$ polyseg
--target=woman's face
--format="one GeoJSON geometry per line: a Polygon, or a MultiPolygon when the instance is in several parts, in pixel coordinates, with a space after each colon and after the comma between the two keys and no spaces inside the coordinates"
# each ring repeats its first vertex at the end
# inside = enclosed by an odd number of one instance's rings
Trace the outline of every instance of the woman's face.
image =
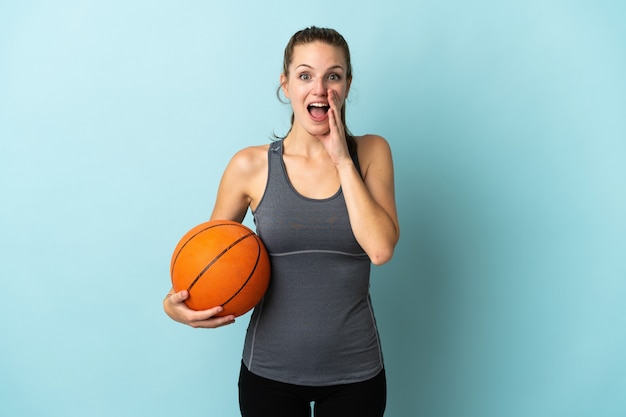
{"type": "Polygon", "coordinates": [[[298,124],[312,135],[323,135],[329,131],[328,115],[330,96],[334,91],[340,104],[335,118],[340,119],[340,111],[343,106],[349,90],[351,80],[347,79],[346,59],[343,50],[337,47],[320,42],[314,42],[295,46],[293,51],[292,60],[289,66],[289,75],[281,74],[281,83],[285,96],[290,100],[294,115],[294,125],[298,124]]]}

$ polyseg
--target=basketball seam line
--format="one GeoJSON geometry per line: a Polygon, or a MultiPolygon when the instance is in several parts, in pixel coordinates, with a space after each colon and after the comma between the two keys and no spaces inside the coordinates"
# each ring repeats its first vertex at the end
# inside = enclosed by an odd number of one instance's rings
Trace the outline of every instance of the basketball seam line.
{"type": "MultiPolygon", "coordinates": [[[[249,237],[253,235],[249,234],[238,239],[232,243],[218,254],[215,258],[203,268],[197,276],[190,284],[187,290],[190,291],[196,283],[207,270],[220,259],[223,255],[240,242],[249,237]]],[[[257,261],[258,264],[258,258],[257,261]]]]}
{"type": "MultiPolygon", "coordinates": [[[[257,240],[257,258],[255,262],[255,264],[246,280],[242,283],[241,287],[227,300],[221,305],[224,306],[232,300],[245,288],[252,277],[257,268],[260,259],[261,253],[261,249],[259,245],[259,242],[257,240]]],[[[245,237],[253,236],[252,234],[245,237]]]]}
{"type": "Polygon", "coordinates": [[[171,268],[170,274],[173,274],[174,268],[175,265],[178,259],[178,257],[182,251],[187,245],[190,242],[197,236],[205,231],[215,227],[222,226],[226,223],[219,223],[221,224],[216,224],[210,225],[198,231],[191,236],[189,236],[182,246],[178,250],[172,263],[171,268]]]}

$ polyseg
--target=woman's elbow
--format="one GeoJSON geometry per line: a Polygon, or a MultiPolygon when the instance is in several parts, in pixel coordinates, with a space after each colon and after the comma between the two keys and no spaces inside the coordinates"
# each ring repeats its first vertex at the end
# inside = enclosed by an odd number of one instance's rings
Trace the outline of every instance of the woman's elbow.
{"type": "Polygon", "coordinates": [[[379,245],[374,246],[367,252],[370,259],[371,263],[377,266],[382,265],[388,262],[392,259],[396,246],[399,240],[399,231],[396,227],[396,232],[393,236],[389,236],[378,244],[379,245]]]}
{"type": "Polygon", "coordinates": [[[394,246],[390,246],[390,247],[383,250],[379,250],[371,254],[369,254],[370,260],[373,265],[379,266],[384,264],[388,262],[392,259],[394,251],[394,246]]]}

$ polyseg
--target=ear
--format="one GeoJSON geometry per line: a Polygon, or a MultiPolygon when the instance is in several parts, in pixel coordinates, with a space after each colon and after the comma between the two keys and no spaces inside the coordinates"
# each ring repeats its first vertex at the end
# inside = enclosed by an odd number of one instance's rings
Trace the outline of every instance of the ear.
{"type": "Polygon", "coordinates": [[[280,78],[280,85],[282,90],[285,97],[289,99],[288,80],[287,76],[283,73],[281,73],[280,78]]]}

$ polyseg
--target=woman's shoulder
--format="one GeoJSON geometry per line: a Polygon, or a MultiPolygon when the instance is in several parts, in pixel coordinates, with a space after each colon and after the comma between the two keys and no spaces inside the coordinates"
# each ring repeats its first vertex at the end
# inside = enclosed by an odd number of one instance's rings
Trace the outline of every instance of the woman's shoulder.
{"type": "Polygon", "coordinates": [[[237,151],[233,156],[230,163],[231,167],[244,172],[251,173],[267,166],[267,156],[269,144],[263,144],[265,145],[250,146],[237,151]]]}
{"type": "Polygon", "coordinates": [[[382,136],[375,134],[363,134],[365,135],[358,136],[354,136],[354,137],[357,142],[357,143],[361,144],[362,143],[367,145],[365,146],[373,146],[385,144],[385,145],[388,144],[387,140],[382,136]]]}
{"type": "Polygon", "coordinates": [[[354,137],[357,144],[357,149],[360,159],[368,159],[381,154],[390,154],[390,147],[388,141],[383,137],[379,135],[373,134],[364,134],[366,135],[358,136],[354,137]]]}
{"type": "Polygon", "coordinates": [[[244,158],[258,158],[267,155],[269,144],[262,144],[264,145],[259,145],[244,147],[246,148],[241,149],[235,153],[235,157],[244,158]]]}
{"type": "Polygon", "coordinates": [[[370,134],[355,137],[360,168],[364,179],[368,178],[368,174],[372,172],[388,171],[392,169],[393,164],[390,146],[386,139],[380,135],[370,134]]]}

